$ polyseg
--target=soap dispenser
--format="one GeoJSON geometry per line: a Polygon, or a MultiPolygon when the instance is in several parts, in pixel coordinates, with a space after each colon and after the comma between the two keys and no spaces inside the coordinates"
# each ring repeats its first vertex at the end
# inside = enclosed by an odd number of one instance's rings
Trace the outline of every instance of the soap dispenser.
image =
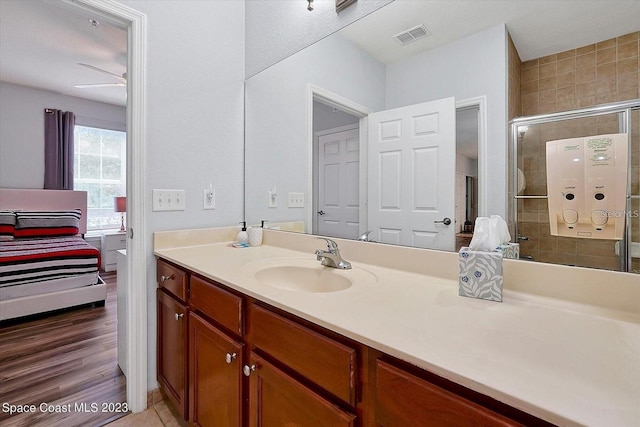
{"type": "Polygon", "coordinates": [[[260,226],[249,227],[248,229],[249,245],[253,247],[260,246],[262,245],[264,224],[267,220],[262,220],[260,226]]]}
{"type": "Polygon", "coordinates": [[[247,244],[249,243],[249,239],[246,226],[246,221],[245,221],[238,223],[242,225],[241,231],[238,232],[237,237],[237,242],[243,244],[247,244]]]}

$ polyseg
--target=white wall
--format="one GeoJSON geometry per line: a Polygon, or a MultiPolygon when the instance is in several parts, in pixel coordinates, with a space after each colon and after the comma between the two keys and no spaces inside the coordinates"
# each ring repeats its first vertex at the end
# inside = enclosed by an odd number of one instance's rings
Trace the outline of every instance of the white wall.
{"type": "Polygon", "coordinates": [[[487,99],[487,146],[487,183],[480,183],[487,191],[487,215],[497,214],[507,219],[507,104],[507,57],[506,53],[507,33],[504,25],[500,25],[394,64],[387,66],[387,109],[452,96],[460,100],[486,95],[487,99]]]}
{"type": "Polygon", "coordinates": [[[26,188],[43,189],[44,182],[44,108],[52,108],[75,112],[77,124],[102,127],[114,130],[126,131],[126,109],[122,107],[73,97],[52,92],[4,82],[0,82],[0,187],[13,188],[26,188]]]}
{"type": "Polygon", "coordinates": [[[384,65],[363,52],[341,37],[329,37],[248,79],[246,83],[246,180],[245,184],[246,202],[246,219],[251,224],[267,218],[270,222],[297,221],[306,219],[305,211],[311,208],[308,186],[311,178],[308,163],[311,144],[307,126],[309,110],[308,83],[313,84],[373,110],[384,108],[384,65]],[[287,192],[302,192],[306,194],[307,205],[304,209],[287,207],[287,192]],[[279,195],[277,208],[268,208],[268,191],[275,186],[279,195]]]}
{"type": "MultiPolygon", "coordinates": [[[[155,231],[232,225],[243,219],[243,110],[244,60],[244,1],[176,1],[120,0],[124,4],[147,14],[148,35],[147,66],[147,140],[145,214],[147,227],[145,231],[149,249],[152,248],[152,235],[155,231]],[[151,212],[151,192],[153,188],[186,189],[186,210],[182,212],[151,212]],[[216,210],[203,210],[202,193],[210,181],[216,191],[216,210]]],[[[148,274],[148,383],[150,389],[156,387],[156,303],[155,259],[150,251],[146,261],[148,274]]]]}
{"type": "Polygon", "coordinates": [[[307,10],[307,2],[303,0],[247,0],[246,5],[246,76],[249,77],[255,74],[347,25],[389,3],[394,0],[360,0],[339,13],[335,13],[335,0],[315,0],[312,13],[307,10]]]}

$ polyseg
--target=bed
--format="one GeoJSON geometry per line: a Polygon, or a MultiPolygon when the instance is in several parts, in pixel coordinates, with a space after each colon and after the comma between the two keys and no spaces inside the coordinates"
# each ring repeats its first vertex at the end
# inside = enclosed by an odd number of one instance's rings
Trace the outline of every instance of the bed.
{"type": "Polygon", "coordinates": [[[0,189],[0,321],[91,303],[103,306],[107,292],[106,286],[99,276],[100,252],[83,239],[86,229],[87,193],[82,191],[7,189],[0,189]]]}

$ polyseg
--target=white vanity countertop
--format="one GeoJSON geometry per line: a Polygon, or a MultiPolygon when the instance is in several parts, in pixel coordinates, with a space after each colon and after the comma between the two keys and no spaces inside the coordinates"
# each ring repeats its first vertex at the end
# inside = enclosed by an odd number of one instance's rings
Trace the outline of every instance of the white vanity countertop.
{"type": "Polygon", "coordinates": [[[267,303],[430,371],[558,425],[640,426],[640,323],[636,314],[595,307],[505,290],[503,303],[459,297],[457,281],[352,261],[354,268],[365,269],[378,279],[366,284],[356,283],[348,289],[326,293],[305,293],[279,289],[261,284],[253,276],[251,264],[258,261],[277,258],[289,258],[315,260],[315,254],[274,246],[231,248],[224,243],[156,250],[156,255],[267,303]]]}

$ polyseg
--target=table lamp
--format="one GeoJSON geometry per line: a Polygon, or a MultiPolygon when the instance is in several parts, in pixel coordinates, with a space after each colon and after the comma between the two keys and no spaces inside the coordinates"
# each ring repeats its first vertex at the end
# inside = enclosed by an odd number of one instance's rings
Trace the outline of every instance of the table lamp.
{"type": "Polygon", "coordinates": [[[120,231],[123,232],[125,231],[124,220],[124,214],[126,211],[126,197],[122,196],[120,197],[114,197],[115,212],[120,212],[121,214],[121,226],[120,231]]]}

